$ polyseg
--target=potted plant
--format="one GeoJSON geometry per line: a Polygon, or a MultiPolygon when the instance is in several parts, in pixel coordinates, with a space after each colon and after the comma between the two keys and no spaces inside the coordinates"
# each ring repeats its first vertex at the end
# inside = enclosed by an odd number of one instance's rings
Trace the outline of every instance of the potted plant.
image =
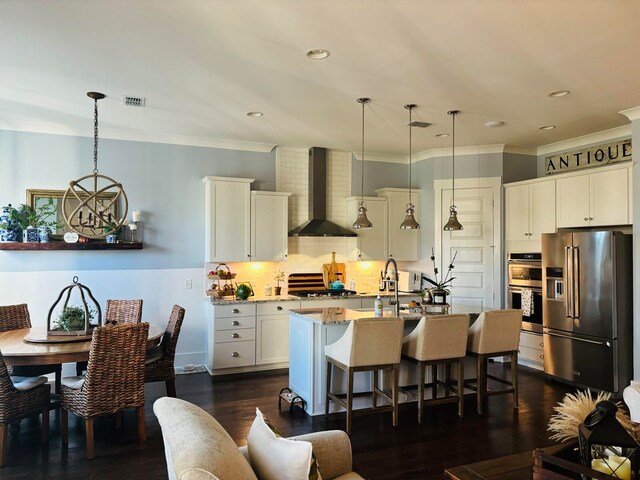
{"type": "Polygon", "coordinates": [[[56,220],[51,220],[51,217],[55,218],[57,207],[50,198],[48,203],[38,206],[35,208],[25,204],[21,204],[19,208],[10,210],[9,215],[10,220],[22,230],[23,238],[23,242],[48,242],[49,240],[52,227],[58,228],[60,222],[56,220]]]}
{"type": "Polygon", "coordinates": [[[21,229],[15,218],[15,209],[10,203],[6,206],[2,207],[0,214],[0,242],[17,242],[21,241],[21,229]]]}
{"type": "Polygon", "coordinates": [[[458,251],[455,252],[450,264],[449,264],[447,272],[444,278],[438,279],[439,270],[436,265],[434,252],[432,247],[431,258],[434,274],[432,279],[422,275],[422,279],[434,286],[427,290],[432,298],[433,303],[438,304],[447,304],[446,296],[451,292],[447,289],[451,286],[451,282],[457,277],[450,276],[454,268],[454,264],[458,251]]]}
{"type": "Polygon", "coordinates": [[[274,293],[275,295],[279,295],[281,294],[281,290],[280,281],[284,281],[284,272],[281,270],[277,269],[274,271],[274,275],[273,278],[276,282],[276,286],[274,288],[274,293]]]}
{"type": "MultiPolygon", "coordinates": [[[[84,309],[78,306],[67,306],[61,312],[56,322],[56,328],[61,331],[70,332],[82,331],[85,330],[85,313],[84,309]]],[[[93,319],[96,312],[93,308],[89,308],[88,313],[88,323],[90,324],[93,319]]]]}

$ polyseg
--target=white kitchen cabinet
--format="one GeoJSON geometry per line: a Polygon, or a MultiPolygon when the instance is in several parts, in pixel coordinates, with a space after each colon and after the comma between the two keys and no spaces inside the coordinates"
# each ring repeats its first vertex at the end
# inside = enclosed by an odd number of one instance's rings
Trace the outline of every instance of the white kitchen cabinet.
{"type": "Polygon", "coordinates": [[[260,261],[280,261],[288,255],[288,197],[292,194],[283,192],[273,192],[251,191],[251,260],[260,261]]]}
{"type": "Polygon", "coordinates": [[[560,178],[556,181],[557,189],[557,228],[582,227],[591,227],[615,225],[625,225],[630,223],[629,210],[629,167],[624,167],[586,174],[560,178]]]}
{"type": "MultiPolygon", "coordinates": [[[[420,230],[406,230],[399,228],[406,216],[406,205],[409,200],[409,189],[390,188],[376,189],[378,195],[387,199],[388,221],[388,235],[387,239],[388,245],[388,256],[393,258],[398,261],[418,261],[420,257],[420,250],[419,246],[420,236],[420,230]]],[[[414,215],[417,222],[420,223],[420,190],[411,189],[411,201],[415,206],[415,211],[414,215]]]]}
{"type": "Polygon", "coordinates": [[[300,302],[294,301],[292,302],[269,302],[258,304],[256,323],[256,365],[261,365],[288,362],[289,356],[289,319],[288,310],[293,309],[300,308],[300,302]]]}
{"type": "MultiPolygon", "coordinates": [[[[367,216],[374,227],[370,229],[364,229],[352,230],[358,234],[355,240],[354,247],[349,250],[348,260],[353,261],[361,260],[364,261],[370,261],[383,260],[387,258],[388,244],[387,246],[388,230],[388,222],[387,199],[382,197],[364,197],[367,210],[367,216]]],[[[347,218],[356,220],[359,206],[361,197],[349,197],[347,200],[347,218]]]]}
{"type": "Polygon", "coordinates": [[[543,370],[544,366],[544,347],[542,334],[528,331],[521,331],[519,348],[518,363],[525,365],[538,370],[543,370]]]}
{"type": "Polygon", "coordinates": [[[206,186],[205,253],[205,262],[248,261],[251,255],[250,197],[250,185],[255,179],[207,176],[202,179],[206,186]]]}
{"type": "Polygon", "coordinates": [[[529,247],[535,250],[540,250],[540,234],[545,233],[554,233],[556,228],[555,205],[555,181],[549,181],[518,185],[505,188],[506,217],[506,242],[521,242],[526,241],[529,247]]]}

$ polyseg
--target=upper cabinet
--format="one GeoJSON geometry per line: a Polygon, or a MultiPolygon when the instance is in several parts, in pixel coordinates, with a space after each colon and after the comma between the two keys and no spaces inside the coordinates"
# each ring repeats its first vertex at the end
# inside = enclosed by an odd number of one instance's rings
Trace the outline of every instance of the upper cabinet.
{"type": "MultiPolygon", "coordinates": [[[[388,221],[387,202],[386,198],[380,197],[364,197],[367,210],[367,216],[374,227],[370,229],[362,229],[354,230],[358,235],[354,240],[353,247],[349,249],[348,260],[353,261],[361,260],[366,261],[382,260],[386,258],[388,249],[387,243],[388,229],[388,221]]],[[[356,219],[361,197],[349,197],[347,200],[347,214],[349,219],[356,219]]]]}
{"type": "Polygon", "coordinates": [[[560,178],[556,181],[557,189],[557,227],[561,228],[624,225],[630,223],[629,194],[630,187],[628,166],[597,172],[565,178],[560,178]]]}
{"type": "Polygon", "coordinates": [[[205,262],[227,262],[257,260],[264,261],[278,261],[287,256],[288,198],[290,193],[250,191],[250,186],[254,179],[209,176],[202,179],[206,187],[205,262]]]}
{"type": "Polygon", "coordinates": [[[292,194],[283,192],[273,192],[251,191],[251,260],[262,261],[280,261],[288,255],[288,239],[287,235],[288,223],[288,197],[292,194]]]}
{"type": "Polygon", "coordinates": [[[205,231],[205,262],[214,262],[247,261],[251,258],[250,241],[250,184],[255,180],[253,179],[208,176],[203,178],[206,188],[206,197],[205,210],[206,214],[205,231]]]}
{"type": "MultiPolygon", "coordinates": [[[[420,242],[420,230],[404,230],[399,228],[406,216],[406,205],[409,199],[409,190],[396,188],[384,188],[376,190],[378,195],[387,199],[388,221],[388,234],[387,238],[388,246],[388,256],[393,258],[398,261],[417,261],[420,257],[419,240],[420,242]]],[[[411,201],[415,206],[415,217],[419,224],[421,211],[420,202],[420,190],[411,189],[411,201]]]]}
{"type": "Polygon", "coordinates": [[[506,241],[533,241],[540,242],[540,234],[555,232],[556,225],[555,218],[555,180],[514,186],[505,188],[506,220],[506,241]]]}

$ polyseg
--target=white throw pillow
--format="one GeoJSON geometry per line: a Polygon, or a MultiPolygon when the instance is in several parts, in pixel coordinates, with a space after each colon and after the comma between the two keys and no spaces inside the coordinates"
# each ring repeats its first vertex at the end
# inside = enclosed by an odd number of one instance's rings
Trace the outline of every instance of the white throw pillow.
{"type": "Polygon", "coordinates": [[[260,410],[256,407],[256,417],[250,429],[247,446],[251,465],[259,480],[308,480],[312,457],[312,446],[310,442],[290,440],[277,436],[269,426],[260,410]]]}

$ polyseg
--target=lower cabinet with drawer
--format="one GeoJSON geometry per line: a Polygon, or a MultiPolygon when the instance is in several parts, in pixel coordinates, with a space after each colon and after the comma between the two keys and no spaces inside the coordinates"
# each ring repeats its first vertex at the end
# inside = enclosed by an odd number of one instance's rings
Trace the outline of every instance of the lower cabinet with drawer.
{"type": "Polygon", "coordinates": [[[538,370],[544,370],[544,347],[542,334],[528,331],[521,331],[518,359],[518,363],[538,370]]]}

